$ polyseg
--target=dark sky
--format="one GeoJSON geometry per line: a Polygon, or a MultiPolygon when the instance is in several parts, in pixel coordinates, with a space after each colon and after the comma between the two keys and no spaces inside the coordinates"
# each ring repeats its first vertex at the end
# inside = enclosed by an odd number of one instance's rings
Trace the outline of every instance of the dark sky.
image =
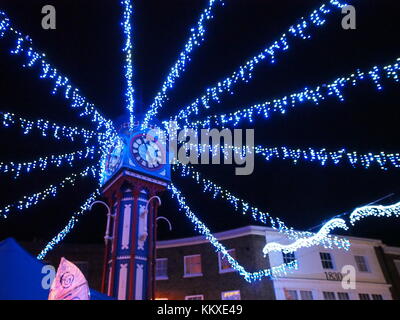
{"type": "MultiPolygon", "coordinates": [[[[50,61],[76,84],[86,96],[98,106],[108,118],[116,119],[124,113],[120,19],[121,9],[117,0],[0,0],[0,8],[6,11],[14,25],[32,37],[37,48],[46,52],[50,61]],[[41,7],[46,4],[55,5],[57,12],[57,30],[46,31],[41,28],[41,7]]],[[[248,86],[240,86],[235,94],[213,108],[212,112],[231,111],[242,105],[249,105],[332,80],[341,75],[346,75],[358,67],[363,68],[392,63],[400,54],[398,37],[399,3],[392,0],[354,1],[357,9],[357,30],[347,31],[341,29],[341,15],[337,14],[310,41],[300,41],[285,54],[277,58],[276,66],[265,62],[254,74],[254,79],[248,86]]],[[[206,166],[199,168],[203,174],[258,207],[280,217],[290,226],[301,229],[308,229],[339,213],[345,212],[391,193],[395,194],[383,204],[400,201],[400,170],[382,171],[378,168],[354,169],[346,165],[324,168],[315,164],[293,164],[281,161],[267,162],[257,159],[254,174],[246,177],[236,177],[232,166],[206,166]]],[[[399,87],[388,83],[380,94],[371,84],[363,85],[346,93],[346,103],[331,100],[318,107],[304,105],[284,116],[274,115],[268,120],[261,120],[254,124],[256,143],[268,146],[345,148],[362,152],[399,151],[399,87]]],[[[165,119],[200,95],[203,89],[228,74],[238,65],[270,43],[298,18],[319,6],[322,1],[306,0],[265,1],[261,0],[226,0],[226,6],[216,12],[216,19],[209,24],[206,44],[197,50],[187,71],[177,84],[158,120],[165,119]]],[[[135,4],[134,29],[134,52],[135,86],[140,113],[145,112],[188,36],[189,27],[195,23],[206,0],[136,0],[135,4]]],[[[61,97],[50,96],[50,86],[39,81],[37,73],[21,68],[19,59],[11,56],[0,40],[0,110],[13,112],[34,119],[41,117],[64,124],[90,126],[87,122],[78,119],[61,97]]],[[[71,213],[76,210],[95,185],[84,182],[66,190],[56,198],[13,216],[0,224],[0,239],[11,236],[21,240],[41,239],[48,240],[64,227],[71,213]]],[[[36,135],[22,136],[21,131],[0,128],[1,161],[28,160],[53,153],[70,152],[83,147],[78,143],[57,142],[36,135]]],[[[176,178],[176,183],[182,190],[193,208],[212,230],[220,231],[253,223],[250,217],[243,217],[222,201],[214,201],[186,179],[176,178]]],[[[0,179],[1,205],[17,200],[25,194],[40,190],[65,175],[82,167],[84,163],[79,163],[76,167],[50,170],[45,174],[33,174],[16,181],[3,174],[0,179]]],[[[361,223],[348,234],[385,239],[388,244],[399,245],[398,220],[372,218],[361,223]]],[[[96,208],[84,218],[66,241],[101,242],[105,225],[105,211],[96,208]]],[[[194,229],[165,193],[160,214],[169,217],[175,230],[169,234],[160,223],[160,238],[194,235],[194,229]]],[[[250,128],[249,124],[243,123],[241,128],[250,128]]]]}

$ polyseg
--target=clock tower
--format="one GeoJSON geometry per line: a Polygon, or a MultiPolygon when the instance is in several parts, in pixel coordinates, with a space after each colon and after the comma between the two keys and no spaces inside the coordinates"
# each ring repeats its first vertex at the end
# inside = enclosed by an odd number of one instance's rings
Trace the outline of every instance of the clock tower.
{"type": "Polygon", "coordinates": [[[169,152],[167,145],[158,134],[159,130],[152,128],[141,130],[137,122],[132,130],[128,124],[123,125],[119,132],[119,138],[110,149],[104,164],[102,194],[106,199],[110,209],[107,219],[102,287],[102,292],[121,300],[142,300],[154,298],[155,278],[155,247],[156,231],[155,224],[159,202],[158,196],[166,187],[170,180],[169,152]]]}

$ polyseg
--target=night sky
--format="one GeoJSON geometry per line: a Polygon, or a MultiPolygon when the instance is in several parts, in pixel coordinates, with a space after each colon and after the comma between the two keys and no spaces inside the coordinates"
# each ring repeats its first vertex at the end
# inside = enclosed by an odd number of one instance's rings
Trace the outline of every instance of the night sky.
{"type": "MultiPolygon", "coordinates": [[[[70,79],[108,117],[115,120],[124,114],[122,54],[121,8],[118,0],[0,0],[0,9],[6,11],[15,26],[32,37],[36,47],[47,54],[49,60],[70,79]],[[57,12],[57,30],[41,29],[41,7],[47,4],[55,5],[57,12]]],[[[257,68],[252,81],[247,85],[239,86],[235,95],[224,97],[223,102],[210,109],[210,113],[226,112],[284,95],[297,90],[331,81],[358,68],[368,69],[372,66],[390,64],[400,55],[399,31],[400,3],[392,0],[353,1],[357,10],[357,30],[346,31],[341,28],[342,15],[338,12],[310,40],[296,42],[287,53],[278,56],[275,66],[266,62],[257,68]]],[[[368,169],[354,169],[347,165],[323,167],[317,164],[301,163],[294,165],[288,161],[267,161],[257,158],[252,176],[240,177],[234,175],[234,167],[227,165],[198,167],[204,175],[259,208],[281,218],[288,225],[303,230],[311,228],[334,216],[393,193],[391,197],[380,203],[387,204],[400,201],[400,171],[394,169],[385,172],[376,167],[368,169]]],[[[284,115],[275,114],[267,120],[262,119],[251,125],[243,121],[240,128],[254,128],[256,143],[268,146],[307,147],[356,150],[360,152],[399,152],[399,86],[386,82],[382,93],[369,83],[347,91],[345,104],[332,99],[318,106],[306,104],[284,115]]],[[[302,15],[307,15],[321,4],[321,0],[226,0],[225,8],[216,11],[216,18],[209,24],[206,43],[195,52],[186,72],[177,83],[160,115],[159,120],[167,119],[202,93],[205,87],[215,83],[274,40],[302,15]]],[[[134,78],[138,112],[144,114],[189,35],[188,31],[198,17],[207,0],[134,0],[134,78]]],[[[90,123],[77,117],[61,96],[51,96],[49,83],[38,80],[38,72],[23,69],[19,58],[11,55],[0,40],[0,109],[33,119],[43,118],[66,125],[78,125],[91,128],[90,123]]],[[[11,236],[19,240],[50,239],[60,231],[95,186],[93,182],[82,180],[73,187],[67,188],[55,198],[0,222],[0,239],[11,236]]],[[[62,142],[35,134],[23,136],[21,130],[0,128],[1,161],[24,161],[55,153],[71,152],[82,148],[82,143],[62,142]]],[[[243,217],[223,201],[214,201],[189,179],[175,177],[176,186],[180,187],[193,209],[212,231],[221,231],[254,223],[251,217],[243,217]]],[[[83,168],[86,162],[78,162],[74,168],[66,167],[35,173],[16,180],[6,174],[0,177],[0,206],[20,199],[23,195],[38,191],[61,179],[66,175],[83,168]]],[[[389,245],[400,245],[399,220],[370,218],[361,222],[347,234],[383,239],[389,245]]],[[[105,226],[105,210],[98,208],[87,214],[66,240],[70,242],[102,242],[105,226]]],[[[171,219],[174,230],[170,234],[163,223],[159,223],[160,239],[196,235],[193,227],[165,192],[159,214],[171,219]]]]}

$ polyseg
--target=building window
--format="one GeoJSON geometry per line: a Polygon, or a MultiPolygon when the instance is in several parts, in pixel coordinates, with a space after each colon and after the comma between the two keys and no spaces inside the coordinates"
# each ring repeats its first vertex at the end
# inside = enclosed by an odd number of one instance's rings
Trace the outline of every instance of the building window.
{"type": "MultiPolygon", "coordinates": [[[[230,272],[234,272],[235,270],[231,265],[226,257],[223,257],[222,253],[220,252],[218,253],[219,267],[219,272],[222,273],[230,272]]],[[[235,249],[231,249],[226,251],[230,254],[234,259],[236,259],[236,254],[235,249]]]]}
{"type": "Polygon", "coordinates": [[[201,255],[192,255],[190,256],[184,256],[184,276],[187,277],[202,276],[201,259],[201,255]]]}
{"type": "Polygon", "coordinates": [[[301,290],[300,292],[301,300],[314,300],[313,297],[312,291],[305,291],[301,290]]]}
{"type": "Polygon", "coordinates": [[[332,258],[330,253],[322,252],[320,252],[320,255],[322,266],[325,269],[334,269],[334,266],[332,258]]]}
{"type": "Polygon", "coordinates": [[[204,300],[204,295],[193,295],[189,296],[187,296],[186,295],[185,300],[204,300]]]}
{"type": "Polygon", "coordinates": [[[368,272],[370,271],[367,264],[366,259],[364,256],[355,256],[355,260],[357,265],[358,270],[361,272],[368,272]]]}
{"type": "Polygon", "coordinates": [[[295,256],[294,252],[288,253],[286,253],[282,252],[283,257],[283,261],[286,265],[287,264],[291,263],[295,261],[295,256]]]}
{"type": "Polygon", "coordinates": [[[298,295],[296,290],[292,290],[284,289],[285,297],[286,300],[299,300],[298,297],[298,295]]]}
{"type": "Polygon", "coordinates": [[[359,295],[359,299],[362,300],[370,300],[370,298],[369,294],[361,293],[359,295]]]}
{"type": "Polygon", "coordinates": [[[325,300],[336,300],[336,297],[334,292],[323,292],[324,301],[325,300]]]}
{"type": "Polygon", "coordinates": [[[338,295],[338,299],[341,300],[350,300],[349,294],[346,292],[338,292],[337,295],[338,295]]]}
{"type": "Polygon", "coordinates": [[[222,292],[221,295],[221,300],[241,300],[240,291],[238,290],[233,290],[235,291],[230,291],[222,292]]]}
{"type": "Polygon", "coordinates": [[[156,259],[156,280],[164,280],[168,279],[168,271],[167,273],[168,259],[166,258],[158,258],[160,259],[156,259]]]}
{"type": "Polygon", "coordinates": [[[372,294],[372,300],[383,300],[383,296],[379,294],[372,294]]]}

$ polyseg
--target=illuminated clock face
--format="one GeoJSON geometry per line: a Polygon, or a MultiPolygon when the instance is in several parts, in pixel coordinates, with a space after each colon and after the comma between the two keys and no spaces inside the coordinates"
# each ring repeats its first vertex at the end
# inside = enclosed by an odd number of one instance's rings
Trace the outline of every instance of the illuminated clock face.
{"type": "Polygon", "coordinates": [[[106,161],[106,172],[109,176],[110,175],[120,168],[120,166],[122,161],[123,151],[123,144],[121,143],[117,143],[111,148],[110,152],[106,161]]]}
{"type": "Polygon", "coordinates": [[[153,170],[157,170],[161,168],[164,164],[165,156],[165,150],[159,141],[155,138],[145,134],[146,133],[142,133],[132,138],[131,143],[131,152],[133,157],[140,166],[146,169],[153,170]]]}

